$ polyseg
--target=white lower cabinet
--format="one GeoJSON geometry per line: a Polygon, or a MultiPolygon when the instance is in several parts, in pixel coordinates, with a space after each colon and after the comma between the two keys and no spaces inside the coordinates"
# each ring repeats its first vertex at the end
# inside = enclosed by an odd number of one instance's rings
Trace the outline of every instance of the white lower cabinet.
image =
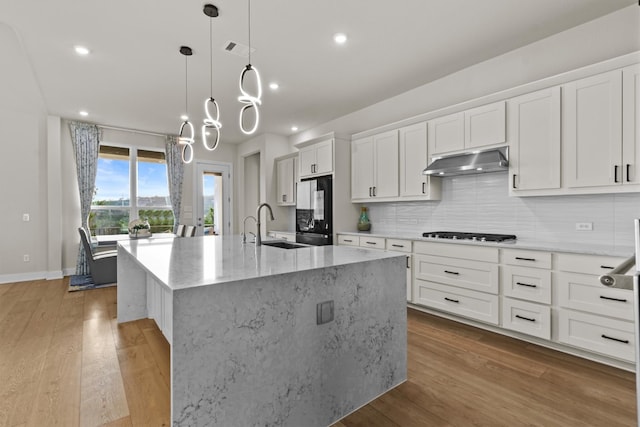
{"type": "Polygon", "coordinates": [[[173,311],[172,291],[161,284],[148,274],[147,277],[146,285],[147,297],[147,308],[148,318],[153,319],[169,343],[172,344],[172,333],[173,325],[172,323],[173,311]]]}
{"type": "Polygon", "coordinates": [[[551,311],[550,307],[545,305],[522,301],[510,298],[502,298],[502,325],[504,328],[520,332],[526,334],[549,340],[551,339],[551,311]]]}
{"type": "Polygon", "coordinates": [[[559,314],[559,341],[563,343],[630,362],[635,362],[635,343],[634,326],[633,322],[627,322],[570,310],[561,310],[559,314]]]}
{"type": "Polygon", "coordinates": [[[413,298],[414,303],[437,309],[483,322],[499,325],[499,299],[498,295],[490,294],[423,280],[416,279],[414,283],[413,298]]]}

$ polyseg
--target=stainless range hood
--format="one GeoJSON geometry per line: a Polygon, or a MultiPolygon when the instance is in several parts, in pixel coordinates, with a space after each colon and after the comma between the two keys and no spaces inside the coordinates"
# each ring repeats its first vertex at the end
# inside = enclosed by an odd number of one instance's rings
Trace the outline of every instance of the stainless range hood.
{"type": "Polygon", "coordinates": [[[435,158],[429,166],[423,170],[423,174],[437,176],[447,176],[493,172],[508,171],[508,147],[501,147],[482,151],[476,151],[435,158]]]}

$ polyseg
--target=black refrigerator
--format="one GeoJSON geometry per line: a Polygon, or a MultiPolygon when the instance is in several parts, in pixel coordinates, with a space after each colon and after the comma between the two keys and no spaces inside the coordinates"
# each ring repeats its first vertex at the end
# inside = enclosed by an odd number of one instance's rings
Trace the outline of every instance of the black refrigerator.
{"type": "Polygon", "coordinates": [[[316,245],[333,245],[332,211],[332,176],[323,176],[321,177],[305,179],[298,183],[296,193],[296,242],[305,244],[316,245]]]}

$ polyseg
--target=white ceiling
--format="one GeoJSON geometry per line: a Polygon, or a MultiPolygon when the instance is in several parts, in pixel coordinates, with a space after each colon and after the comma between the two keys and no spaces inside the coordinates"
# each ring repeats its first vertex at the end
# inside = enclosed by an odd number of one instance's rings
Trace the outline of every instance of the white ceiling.
{"type": "MultiPolygon", "coordinates": [[[[304,130],[424,84],[448,74],[635,3],[631,0],[402,0],[392,4],[376,0],[252,0],[252,64],[259,69],[263,79],[262,121],[257,134],[267,132],[289,135],[293,124],[304,130]],[[331,38],[335,32],[344,32],[350,38],[345,46],[336,46],[331,38]],[[276,80],[281,88],[273,93],[266,84],[276,80]]],[[[108,125],[155,132],[177,134],[185,102],[185,59],[178,51],[181,44],[193,47],[194,55],[188,59],[189,111],[192,122],[199,126],[204,116],[202,104],[209,95],[209,18],[201,12],[206,0],[101,0],[3,0],[0,5],[0,21],[14,28],[32,66],[49,114],[108,125]],[[87,57],[79,57],[72,51],[75,44],[87,45],[93,52],[87,57]],[[91,113],[86,119],[77,114],[82,108],[91,113]]],[[[247,44],[247,0],[212,0],[221,13],[213,22],[214,96],[221,106],[222,142],[235,143],[248,139],[238,129],[238,78],[248,60],[222,51],[227,40],[247,44]]]]}

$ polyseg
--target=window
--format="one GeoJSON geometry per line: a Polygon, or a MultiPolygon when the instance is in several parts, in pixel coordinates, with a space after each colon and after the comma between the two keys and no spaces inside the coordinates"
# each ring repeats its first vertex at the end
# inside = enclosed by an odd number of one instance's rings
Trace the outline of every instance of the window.
{"type": "Polygon", "coordinates": [[[135,218],[146,219],[150,222],[152,232],[172,232],[174,220],[169,197],[166,160],[164,152],[114,146],[100,145],[95,189],[89,221],[89,227],[93,235],[128,234],[128,223],[135,218]]]}

